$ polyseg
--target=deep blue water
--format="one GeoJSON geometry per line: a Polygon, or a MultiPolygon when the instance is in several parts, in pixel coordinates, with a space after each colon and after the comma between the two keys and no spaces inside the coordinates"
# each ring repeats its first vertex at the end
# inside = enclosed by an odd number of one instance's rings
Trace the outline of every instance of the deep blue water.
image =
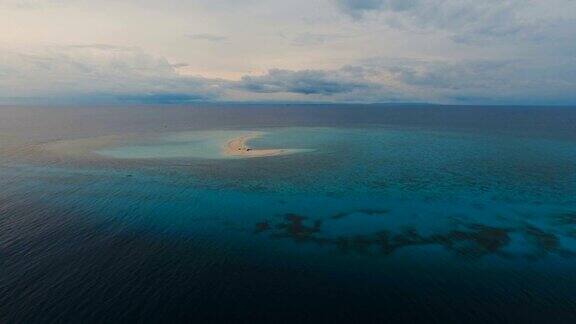
{"type": "Polygon", "coordinates": [[[575,322],[576,314],[576,190],[576,109],[545,107],[488,107],[252,106],[196,107],[0,108],[0,321],[11,323],[62,322],[317,322],[321,321],[412,322],[575,322]],[[265,135],[249,143],[256,148],[283,148],[302,149],[291,155],[249,159],[218,158],[217,139],[248,131],[263,131],[265,135]],[[116,136],[121,141],[91,148],[101,137],[116,136]]]}

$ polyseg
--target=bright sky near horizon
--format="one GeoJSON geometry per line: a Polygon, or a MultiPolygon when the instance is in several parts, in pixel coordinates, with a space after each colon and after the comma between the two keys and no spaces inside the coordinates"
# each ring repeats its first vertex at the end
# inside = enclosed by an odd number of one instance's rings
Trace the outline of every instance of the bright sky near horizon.
{"type": "Polygon", "coordinates": [[[161,103],[205,101],[383,102],[417,102],[475,104],[576,104],[576,0],[187,0],[0,0],[0,103],[103,103],[142,102],[161,103]]]}

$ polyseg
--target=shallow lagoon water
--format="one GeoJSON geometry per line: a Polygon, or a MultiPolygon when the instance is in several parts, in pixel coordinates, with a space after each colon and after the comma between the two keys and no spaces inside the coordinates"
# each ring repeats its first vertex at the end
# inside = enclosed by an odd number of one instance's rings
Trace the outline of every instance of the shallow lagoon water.
{"type": "Polygon", "coordinates": [[[173,158],[222,158],[221,150],[231,138],[241,136],[243,132],[225,131],[205,131],[203,132],[186,132],[174,134],[164,134],[158,138],[146,139],[144,143],[135,144],[126,146],[107,148],[97,151],[96,153],[115,158],[126,159],[173,158]]]}
{"type": "MultiPolygon", "coordinates": [[[[206,159],[220,159],[243,158],[236,156],[227,156],[223,151],[229,141],[235,138],[254,133],[254,132],[224,130],[215,130],[211,131],[193,131],[165,134],[161,134],[151,138],[149,137],[138,142],[142,143],[124,145],[96,150],[95,153],[114,158],[123,159],[168,159],[183,158],[206,159]]],[[[291,154],[304,152],[307,150],[282,148],[286,150],[286,154],[291,154]]],[[[267,132],[258,132],[259,136],[267,136],[267,132]]]]}
{"type": "Polygon", "coordinates": [[[391,125],[354,123],[346,125],[280,125],[273,127],[261,124],[213,125],[211,130],[177,129],[134,136],[130,143],[99,150],[99,160],[80,160],[61,152],[58,161],[5,155],[0,175],[2,183],[2,232],[5,270],[1,277],[3,316],[8,320],[103,321],[280,320],[385,320],[438,322],[528,320],[573,320],[575,315],[576,266],[576,141],[563,137],[471,131],[391,125]],[[267,132],[250,144],[259,148],[283,147],[303,150],[297,154],[253,159],[220,159],[220,145],[232,135],[253,131],[267,132]]]}

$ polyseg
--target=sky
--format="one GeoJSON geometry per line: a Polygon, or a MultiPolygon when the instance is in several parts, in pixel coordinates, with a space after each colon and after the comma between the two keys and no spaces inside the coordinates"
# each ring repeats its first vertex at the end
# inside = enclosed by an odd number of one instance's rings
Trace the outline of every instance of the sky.
{"type": "Polygon", "coordinates": [[[259,102],[402,103],[576,105],[576,0],[217,0],[0,0],[0,104],[35,103],[60,103],[81,104],[119,103],[259,102]]]}

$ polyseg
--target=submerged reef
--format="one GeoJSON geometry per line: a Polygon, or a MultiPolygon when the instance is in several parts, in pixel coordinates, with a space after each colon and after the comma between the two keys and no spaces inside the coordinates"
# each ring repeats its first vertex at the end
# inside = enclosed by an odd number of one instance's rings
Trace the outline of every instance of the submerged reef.
{"type": "MultiPolygon", "coordinates": [[[[373,215],[386,215],[390,210],[361,209],[351,212],[342,212],[334,214],[326,219],[312,219],[306,216],[291,213],[283,215],[274,226],[270,221],[260,222],[255,225],[254,234],[260,234],[267,231],[272,239],[290,239],[298,243],[310,243],[325,246],[332,246],[337,250],[343,253],[355,253],[375,255],[390,255],[402,248],[422,246],[441,246],[447,251],[459,256],[476,258],[490,255],[494,255],[504,258],[511,258],[522,257],[530,260],[534,260],[550,254],[554,254],[564,257],[571,257],[576,256],[576,252],[563,248],[557,235],[539,228],[532,225],[527,225],[516,227],[500,227],[476,223],[460,225],[457,229],[452,229],[445,232],[424,235],[415,227],[405,227],[398,231],[382,229],[366,234],[340,235],[335,236],[323,230],[323,226],[328,222],[336,222],[345,217],[352,217],[356,214],[373,215]],[[526,250],[524,253],[505,250],[513,242],[513,232],[523,237],[526,250]]],[[[576,230],[567,234],[576,235],[576,230]]]]}

